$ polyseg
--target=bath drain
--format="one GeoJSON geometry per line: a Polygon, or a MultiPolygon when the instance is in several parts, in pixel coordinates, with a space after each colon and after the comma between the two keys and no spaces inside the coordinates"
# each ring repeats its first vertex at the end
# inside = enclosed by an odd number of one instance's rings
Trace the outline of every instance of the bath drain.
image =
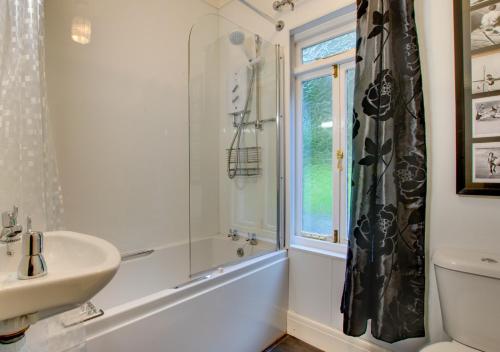
{"type": "Polygon", "coordinates": [[[238,257],[243,257],[245,255],[244,250],[243,248],[239,248],[238,247],[237,252],[238,257]]]}

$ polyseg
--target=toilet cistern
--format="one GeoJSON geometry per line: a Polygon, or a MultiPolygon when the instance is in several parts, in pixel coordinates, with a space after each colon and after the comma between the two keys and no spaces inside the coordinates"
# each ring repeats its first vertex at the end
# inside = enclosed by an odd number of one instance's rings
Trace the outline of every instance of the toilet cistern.
{"type": "Polygon", "coordinates": [[[425,348],[420,352],[495,352],[499,351],[500,339],[498,332],[498,319],[500,315],[500,305],[498,305],[498,297],[500,297],[500,253],[485,253],[462,249],[438,249],[434,254],[433,259],[443,321],[443,326],[445,331],[453,341],[434,344],[425,348]]]}

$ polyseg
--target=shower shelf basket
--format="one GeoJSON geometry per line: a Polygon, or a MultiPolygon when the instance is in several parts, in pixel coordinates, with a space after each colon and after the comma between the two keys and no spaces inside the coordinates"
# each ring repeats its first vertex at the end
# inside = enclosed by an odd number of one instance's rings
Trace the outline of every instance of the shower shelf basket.
{"type": "Polygon", "coordinates": [[[241,148],[227,149],[228,167],[228,174],[236,176],[258,176],[261,172],[260,163],[261,147],[247,147],[241,148]]]}

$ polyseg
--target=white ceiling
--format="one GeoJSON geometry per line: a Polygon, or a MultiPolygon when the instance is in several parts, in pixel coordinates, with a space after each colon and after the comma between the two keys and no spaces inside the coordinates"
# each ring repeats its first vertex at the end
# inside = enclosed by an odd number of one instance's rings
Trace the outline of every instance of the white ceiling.
{"type": "MultiPolygon", "coordinates": [[[[272,5],[274,0],[246,0],[261,11],[268,14],[272,17],[278,17],[284,13],[282,12],[278,12],[274,11],[272,5]]],[[[225,5],[233,1],[239,1],[237,0],[203,0],[212,6],[218,9],[222,8],[225,5]]],[[[298,4],[299,6],[307,0],[296,0],[296,5],[298,4]]],[[[288,9],[284,10],[288,12],[288,9]]]]}
{"type": "Polygon", "coordinates": [[[227,3],[231,2],[233,0],[203,0],[212,6],[219,9],[227,3]]]}

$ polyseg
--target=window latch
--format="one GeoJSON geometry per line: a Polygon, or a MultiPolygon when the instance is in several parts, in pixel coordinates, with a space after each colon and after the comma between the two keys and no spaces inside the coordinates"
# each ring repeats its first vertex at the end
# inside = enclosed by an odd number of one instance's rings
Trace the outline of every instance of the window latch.
{"type": "Polygon", "coordinates": [[[337,161],[337,168],[339,171],[343,171],[343,165],[344,153],[342,149],[338,149],[336,153],[337,161]]]}
{"type": "Polygon", "coordinates": [[[332,75],[334,78],[338,78],[339,72],[339,66],[338,64],[334,64],[332,67],[332,75]]]}
{"type": "Polygon", "coordinates": [[[332,242],[335,243],[340,243],[339,231],[338,230],[334,230],[332,238],[332,242]]]}

